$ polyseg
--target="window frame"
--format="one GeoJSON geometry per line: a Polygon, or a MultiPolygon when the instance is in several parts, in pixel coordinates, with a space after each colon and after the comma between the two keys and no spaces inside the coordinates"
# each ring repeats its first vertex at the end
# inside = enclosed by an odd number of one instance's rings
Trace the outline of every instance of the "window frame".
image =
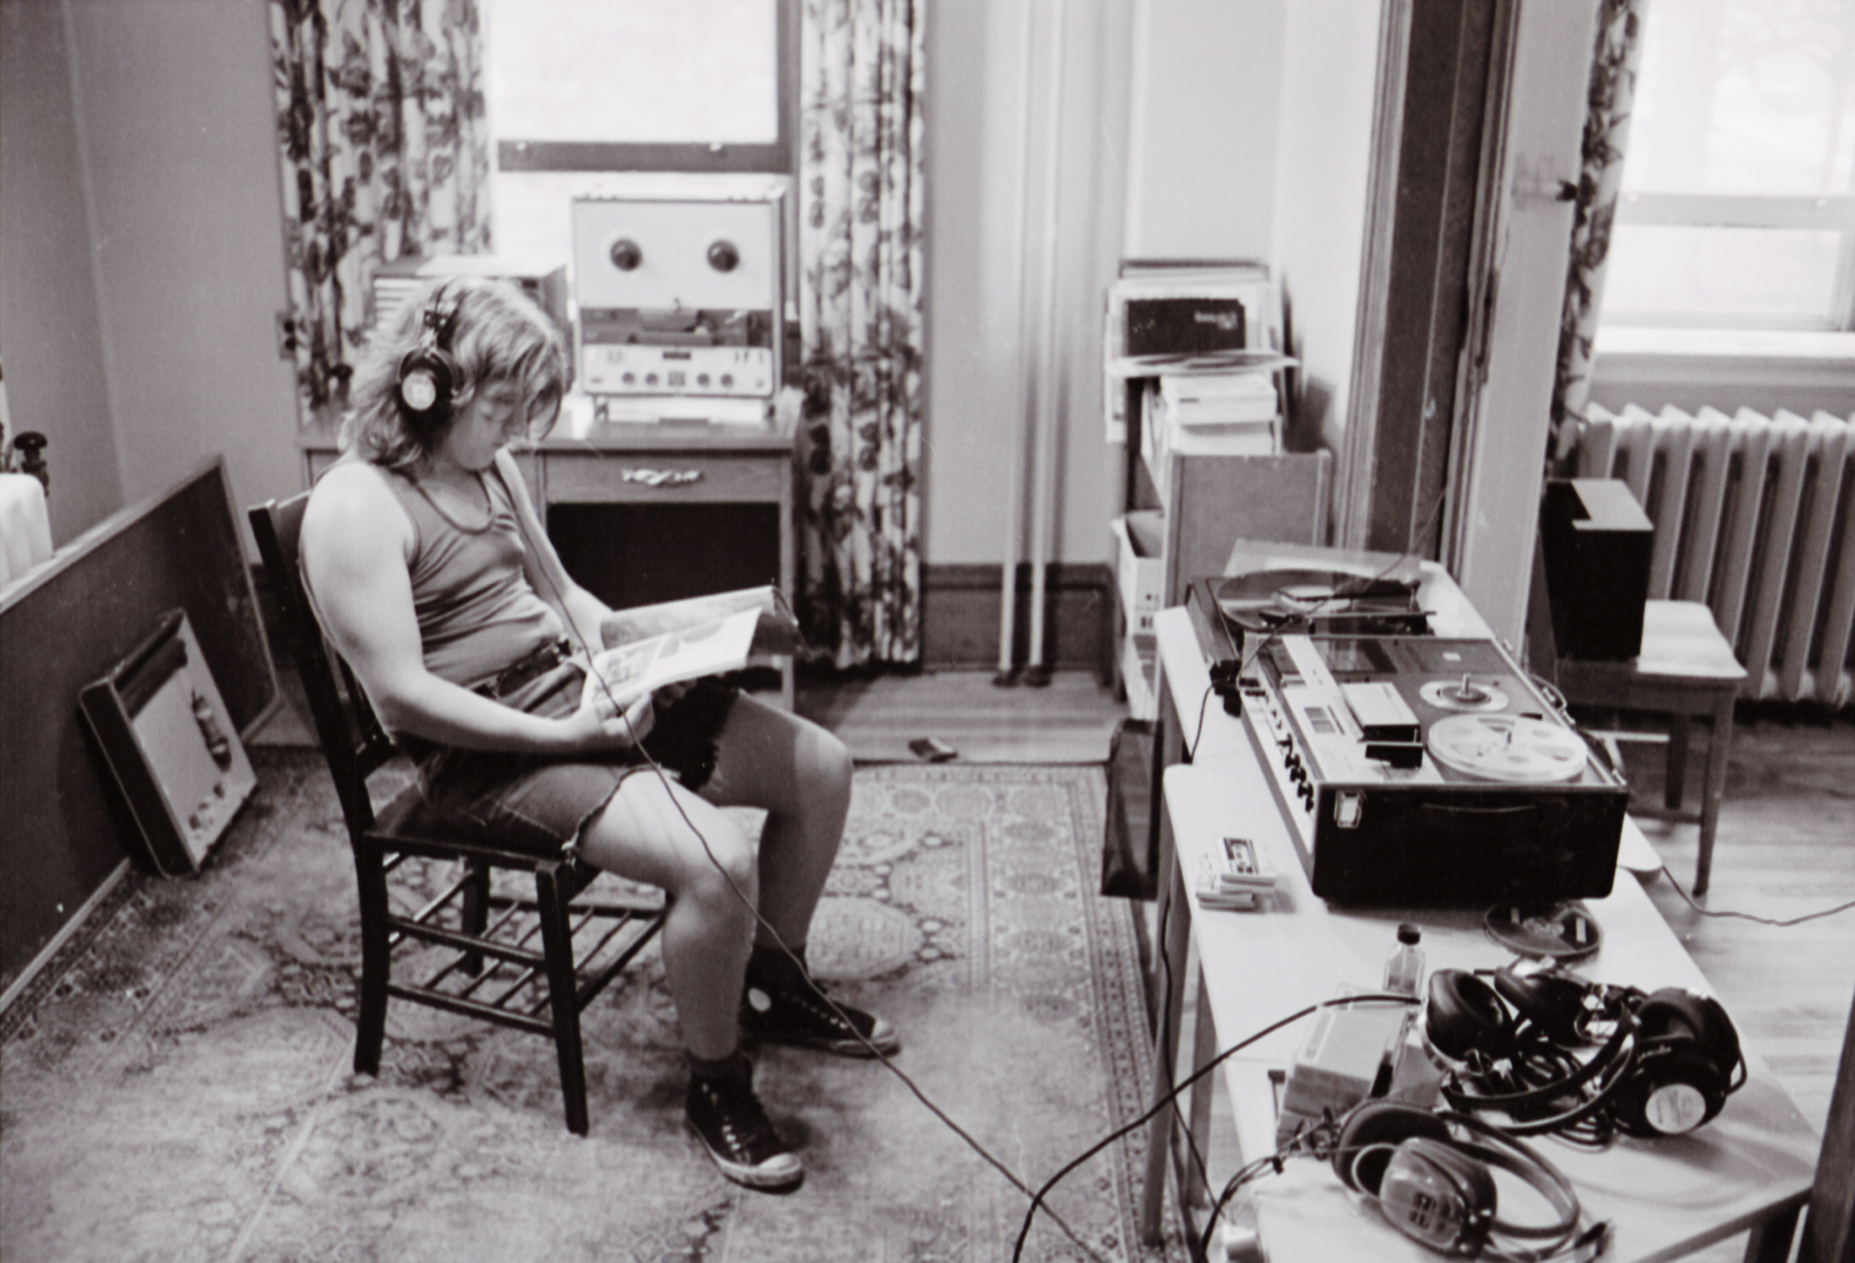
{"type": "Polygon", "coordinates": [[[1794,329],[1817,331],[1855,331],[1855,194],[1801,194],[1793,195],[1670,193],[1625,190],[1619,199],[1614,223],[1624,225],[1770,229],[1837,233],[1839,242],[1827,313],[1815,317],[1800,312],[1789,318],[1776,314],[1751,317],[1745,313],[1644,309],[1617,310],[1607,304],[1599,323],[1620,327],[1684,327],[1794,329]]]}
{"type": "Polygon", "coordinates": [[[511,173],[578,172],[756,173],[790,175],[796,170],[800,49],[797,0],[775,0],[776,47],[777,136],[771,143],[554,141],[513,138],[498,139],[496,159],[498,171],[511,173]]]}

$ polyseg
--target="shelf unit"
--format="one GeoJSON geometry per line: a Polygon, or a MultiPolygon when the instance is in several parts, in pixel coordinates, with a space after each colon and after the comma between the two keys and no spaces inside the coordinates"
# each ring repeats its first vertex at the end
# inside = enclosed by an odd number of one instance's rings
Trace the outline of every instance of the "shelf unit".
{"type": "Polygon", "coordinates": [[[1137,428],[1144,423],[1140,399],[1151,378],[1126,379],[1127,441],[1121,516],[1112,525],[1117,563],[1115,686],[1125,690],[1133,717],[1154,719],[1152,614],[1181,602],[1192,578],[1223,573],[1234,544],[1240,540],[1323,544],[1333,457],[1326,451],[1241,455],[1200,454],[1170,449],[1158,470],[1149,468],[1137,428]],[[1130,603],[1130,594],[1147,597],[1130,603]]]}

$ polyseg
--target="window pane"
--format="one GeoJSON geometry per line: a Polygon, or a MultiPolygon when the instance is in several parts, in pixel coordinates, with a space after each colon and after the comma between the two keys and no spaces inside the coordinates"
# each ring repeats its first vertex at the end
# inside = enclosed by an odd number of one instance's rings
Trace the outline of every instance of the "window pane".
{"type": "Polygon", "coordinates": [[[1762,323],[1818,328],[1830,326],[1839,234],[1831,232],[1618,224],[1604,280],[1604,320],[1609,323],[1724,323],[1727,317],[1751,317],[1762,323]]]}
{"type": "Polygon", "coordinates": [[[1638,191],[1805,194],[1855,191],[1855,4],[1848,0],[1666,0],[1649,4],[1641,70],[1626,149],[1624,188],[1638,191]]]}
{"type": "Polygon", "coordinates": [[[646,143],[771,143],[779,137],[776,0],[485,0],[489,123],[498,139],[541,141],[646,143]]]}

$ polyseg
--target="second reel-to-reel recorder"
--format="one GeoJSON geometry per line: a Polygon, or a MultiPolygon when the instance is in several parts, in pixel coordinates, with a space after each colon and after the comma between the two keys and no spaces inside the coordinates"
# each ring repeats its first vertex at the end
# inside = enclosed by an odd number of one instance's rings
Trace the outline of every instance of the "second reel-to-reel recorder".
{"type": "Polygon", "coordinates": [[[1511,899],[1543,903],[1610,893],[1628,798],[1627,785],[1493,638],[1435,636],[1419,599],[1416,567],[1387,567],[1359,554],[1332,553],[1327,565],[1266,568],[1192,583],[1187,603],[1216,683],[1237,705],[1317,895],[1341,903],[1482,905],[1511,899]]]}

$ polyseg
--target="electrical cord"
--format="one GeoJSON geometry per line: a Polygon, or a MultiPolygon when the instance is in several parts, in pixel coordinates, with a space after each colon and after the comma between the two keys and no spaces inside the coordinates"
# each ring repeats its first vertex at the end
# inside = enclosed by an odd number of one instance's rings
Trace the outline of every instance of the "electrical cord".
{"type": "MultiPolygon", "coordinates": [[[[909,1075],[857,1028],[842,1009],[813,978],[802,962],[716,856],[707,837],[687,814],[668,772],[649,753],[636,736],[628,715],[601,674],[592,665],[592,651],[566,611],[565,599],[544,566],[537,565],[563,615],[569,635],[588,661],[585,671],[597,684],[633,736],[632,748],[660,780],[673,807],[700,844],[708,860],[724,878],[737,900],[750,911],[757,925],[794,964],[814,995],[844,1022],[874,1060],[883,1065],[936,1118],[1036,1206],[1036,1191],[931,1099],[909,1075]]],[[[1050,1218],[1071,1241],[1096,1263],[1107,1263],[1062,1217],[1051,1210],[1050,1218]]],[[[516,522],[526,547],[536,552],[517,511],[516,522]]],[[[783,594],[778,595],[779,602],[785,604],[783,594]]]]}
{"type": "Polygon", "coordinates": [[[1307,1006],[1256,1031],[1213,1056],[1140,1115],[1113,1131],[1063,1166],[1037,1190],[1027,1211],[1011,1257],[1012,1263],[1019,1263],[1036,1213],[1040,1208],[1053,1215],[1044,1205],[1045,1198],[1068,1175],[1111,1144],[1146,1124],[1162,1110],[1175,1107],[1178,1097],[1230,1057],[1271,1034],[1322,1009],[1366,1002],[1395,1002],[1410,1005],[1419,1003],[1414,997],[1400,993],[1365,993],[1336,997],[1307,1006]]]}
{"type": "Polygon", "coordinates": [[[1664,864],[1659,871],[1690,909],[1700,916],[1725,919],[1736,919],[1776,928],[1788,928],[1848,912],[1855,907],[1855,899],[1810,913],[1791,918],[1769,918],[1734,910],[1718,910],[1701,907],[1664,864]]]}

